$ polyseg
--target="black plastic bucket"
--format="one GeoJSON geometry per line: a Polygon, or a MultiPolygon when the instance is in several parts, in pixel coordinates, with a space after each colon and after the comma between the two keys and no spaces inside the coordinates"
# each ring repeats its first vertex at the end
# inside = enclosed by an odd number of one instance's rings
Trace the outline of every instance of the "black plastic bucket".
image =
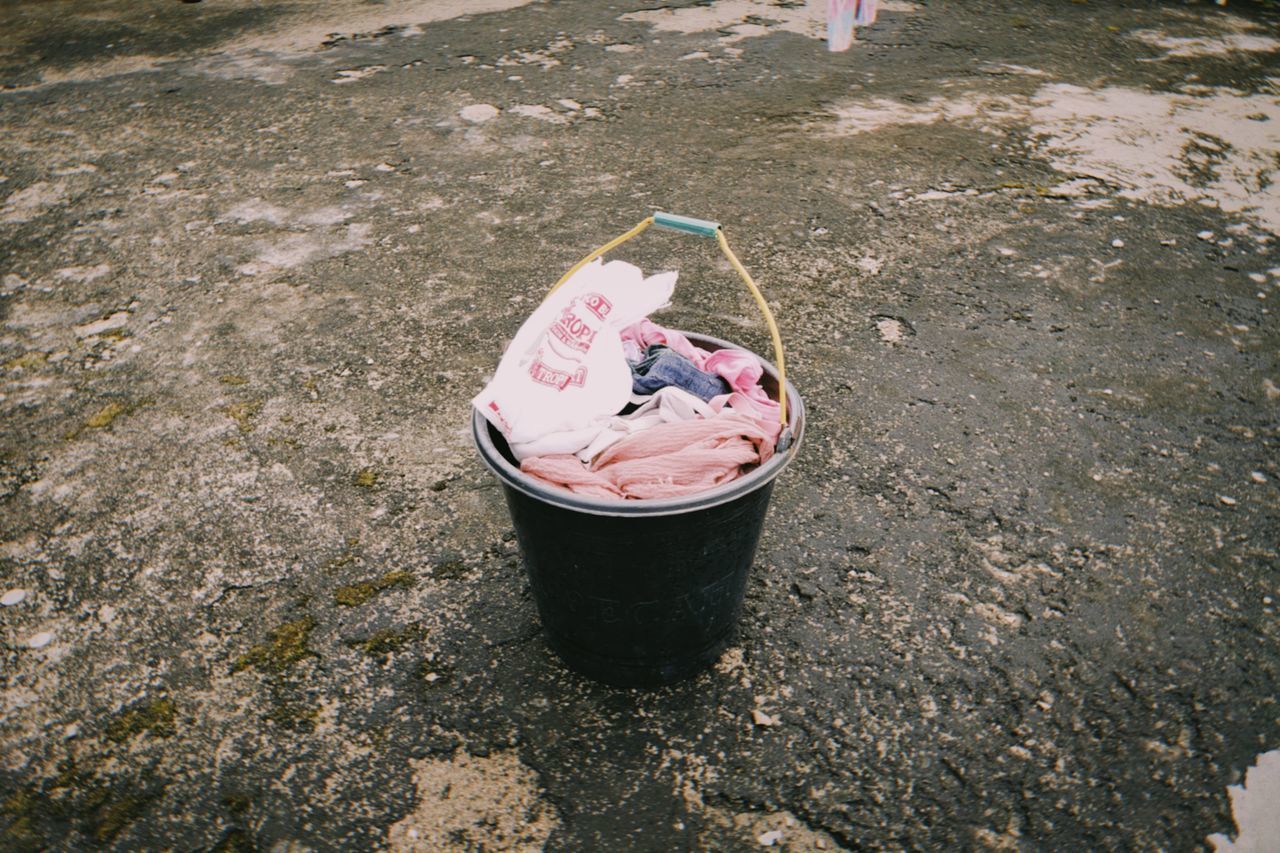
{"type": "MultiPolygon", "coordinates": [[[[715,662],[731,640],[775,479],[797,452],[804,429],[804,404],[792,385],[786,383],[791,444],[753,472],[714,489],[681,498],[658,500],[606,500],[583,497],[522,474],[503,437],[479,412],[473,412],[473,434],[482,459],[501,482],[548,643],[569,667],[593,679],[620,686],[658,686],[690,676],[715,662]]],[[[761,359],[765,372],[761,385],[777,400],[778,373],[772,364],[761,359]]],[[[690,340],[709,351],[736,346],[708,336],[686,333],[690,340]]]]}

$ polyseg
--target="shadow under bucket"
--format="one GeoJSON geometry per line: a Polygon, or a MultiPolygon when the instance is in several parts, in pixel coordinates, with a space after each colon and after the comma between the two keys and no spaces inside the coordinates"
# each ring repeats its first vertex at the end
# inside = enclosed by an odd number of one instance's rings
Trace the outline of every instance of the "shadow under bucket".
{"type": "MultiPolygon", "coordinates": [[[[679,498],[659,500],[601,500],[575,494],[522,474],[503,437],[479,412],[472,412],[473,435],[482,459],[500,480],[549,645],[570,668],[596,680],[619,686],[654,687],[690,676],[713,664],[731,640],[775,479],[797,453],[804,428],[803,400],[788,381],[786,391],[791,444],[752,472],[714,489],[679,498]]],[[[772,399],[778,399],[778,372],[772,364],[760,358],[765,372],[760,383],[772,399]]],[[[738,346],[712,337],[685,333],[696,345],[711,351],[738,346]]]]}

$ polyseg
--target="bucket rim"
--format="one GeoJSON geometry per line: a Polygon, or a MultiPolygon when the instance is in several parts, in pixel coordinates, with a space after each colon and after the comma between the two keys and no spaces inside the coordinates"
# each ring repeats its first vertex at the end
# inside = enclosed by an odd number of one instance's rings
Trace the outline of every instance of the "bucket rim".
{"type": "MultiPolygon", "coordinates": [[[[786,386],[788,409],[788,425],[792,433],[791,443],[784,451],[778,452],[767,462],[745,475],[712,489],[680,497],[661,499],[607,499],[586,497],[539,481],[522,472],[508,461],[497,448],[490,434],[491,424],[479,411],[471,407],[472,435],[483,462],[504,485],[532,498],[567,510],[601,516],[630,517],[648,517],[679,514],[712,507],[734,500],[772,482],[798,453],[804,433],[805,415],[803,400],[789,379],[786,386]]],[[[673,330],[684,335],[693,342],[711,350],[738,349],[750,352],[760,361],[765,373],[777,384],[779,375],[776,366],[752,351],[732,342],[704,334],[673,330]]]]}

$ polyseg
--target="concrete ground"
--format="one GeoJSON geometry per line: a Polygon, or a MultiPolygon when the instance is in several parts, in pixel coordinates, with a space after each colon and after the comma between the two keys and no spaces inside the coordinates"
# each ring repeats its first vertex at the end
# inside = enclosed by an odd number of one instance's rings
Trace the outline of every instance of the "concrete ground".
{"type": "MultiPolygon", "coordinates": [[[[817,8],[763,0],[260,2],[8,0],[0,4],[0,643],[0,848],[19,850],[635,849],[1200,849],[1237,832],[1228,785],[1260,791],[1264,754],[1280,746],[1278,626],[1280,205],[1280,7],[1265,2],[890,1],[847,53],[826,52],[817,8]],[[778,482],[734,645],[711,671],[661,691],[612,690],[569,673],[546,648],[501,493],[470,444],[467,407],[522,319],[573,260],[658,209],[717,219],[774,304],[809,421],[803,452],[778,482]]],[[[753,304],[706,241],[652,231],[615,254],[651,270],[680,269],[675,305],[658,319],[768,350],[753,304]]]]}

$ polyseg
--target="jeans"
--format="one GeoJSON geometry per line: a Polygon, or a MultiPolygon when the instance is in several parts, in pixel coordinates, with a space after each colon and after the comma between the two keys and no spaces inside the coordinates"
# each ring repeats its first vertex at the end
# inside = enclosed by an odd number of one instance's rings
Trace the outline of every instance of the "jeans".
{"type": "Polygon", "coordinates": [[[728,383],[718,375],[700,370],[688,359],[665,346],[654,344],[647,349],[641,361],[631,363],[633,393],[643,395],[651,394],[664,387],[676,386],[705,401],[717,396],[729,393],[731,389],[728,383]]]}

